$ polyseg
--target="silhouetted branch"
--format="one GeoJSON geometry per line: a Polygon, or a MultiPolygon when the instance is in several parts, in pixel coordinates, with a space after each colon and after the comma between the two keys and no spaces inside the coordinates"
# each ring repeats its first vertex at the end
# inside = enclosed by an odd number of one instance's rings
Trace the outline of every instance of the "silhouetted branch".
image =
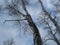
{"type": "MultiPolygon", "coordinates": [[[[50,30],[50,32],[52,35],[54,39],[53,40],[59,45],[60,45],[60,43],[56,37],[55,34],[56,36],[57,31],[53,34],[52,30],[48,22],[44,19],[44,20],[47,24],[50,30]]],[[[48,40],[47,38],[46,42],[48,40]]]]}
{"type": "Polygon", "coordinates": [[[50,40],[55,40],[53,39],[49,39],[51,38],[47,39],[44,41],[44,43],[50,40]]]}
{"type": "Polygon", "coordinates": [[[19,21],[17,22],[22,21],[27,19],[21,19],[19,20],[5,20],[4,23],[6,23],[8,21],[19,21]]]}
{"type": "Polygon", "coordinates": [[[18,10],[14,7],[10,5],[8,5],[8,9],[9,8],[13,10],[15,10],[15,12],[21,14],[24,18],[25,14],[24,14],[18,10]]]}
{"type": "Polygon", "coordinates": [[[22,0],[22,4],[23,8],[27,15],[29,14],[26,8],[26,6],[24,0],[22,0]]]}
{"type": "Polygon", "coordinates": [[[8,14],[10,13],[0,12],[0,14],[8,14]]]}
{"type": "MultiPolygon", "coordinates": [[[[26,15],[21,12],[14,7],[15,6],[8,5],[8,9],[11,9],[11,11],[16,11],[14,12],[22,15],[20,16],[23,16],[27,21],[29,26],[33,32],[34,44],[35,45],[43,45],[40,33],[39,34],[39,30],[33,21],[31,15],[29,14],[27,8],[26,10],[26,6],[24,0],[22,0],[22,3],[23,9],[26,13],[26,15]]],[[[21,20],[5,20],[5,22],[8,21],[23,21],[21,20]]],[[[17,14],[16,13],[16,15],[17,15],[17,14]]]]}
{"type": "Polygon", "coordinates": [[[42,0],[39,0],[40,3],[43,11],[45,14],[46,15],[48,16],[53,23],[56,28],[58,31],[59,33],[60,31],[60,27],[55,19],[52,18],[50,13],[47,12],[43,4],[42,0]]]}

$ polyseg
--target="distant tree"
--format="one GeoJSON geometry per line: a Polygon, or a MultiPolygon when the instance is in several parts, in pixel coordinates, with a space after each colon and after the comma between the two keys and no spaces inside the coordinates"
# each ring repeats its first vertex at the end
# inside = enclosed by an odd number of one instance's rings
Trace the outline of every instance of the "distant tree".
{"type": "Polygon", "coordinates": [[[3,42],[3,45],[15,45],[15,41],[14,43],[13,39],[9,39],[11,40],[7,40],[3,42]]]}

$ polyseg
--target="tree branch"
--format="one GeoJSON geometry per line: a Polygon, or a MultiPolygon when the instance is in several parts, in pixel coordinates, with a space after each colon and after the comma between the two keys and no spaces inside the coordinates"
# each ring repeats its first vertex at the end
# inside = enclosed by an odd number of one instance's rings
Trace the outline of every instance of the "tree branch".
{"type": "Polygon", "coordinates": [[[47,24],[49,29],[50,29],[50,33],[52,34],[55,36],[56,33],[57,33],[57,29],[56,32],[54,34],[53,33],[52,30],[48,22],[44,19],[44,23],[45,21],[46,23],[47,24]]]}
{"type": "Polygon", "coordinates": [[[29,14],[26,8],[24,0],[22,0],[22,2],[23,8],[27,15],[29,14]]]}
{"type": "Polygon", "coordinates": [[[42,8],[43,12],[45,12],[45,15],[47,15],[53,23],[56,28],[58,31],[59,33],[60,31],[60,27],[57,22],[56,20],[51,17],[51,14],[46,11],[44,6],[43,5],[42,0],[39,0],[40,3],[42,8]]]}
{"type": "Polygon", "coordinates": [[[22,21],[27,19],[21,19],[19,20],[5,20],[4,23],[6,23],[8,21],[19,21],[17,22],[22,21]]]}
{"type": "Polygon", "coordinates": [[[55,40],[53,39],[49,39],[51,38],[47,39],[44,41],[44,43],[49,40],[55,40]]]}
{"type": "Polygon", "coordinates": [[[2,14],[8,14],[10,13],[0,12],[2,14]]]}
{"type": "Polygon", "coordinates": [[[24,17],[26,15],[24,14],[18,10],[14,7],[10,5],[8,5],[10,9],[11,8],[14,9],[16,12],[20,14],[24,17]]]}

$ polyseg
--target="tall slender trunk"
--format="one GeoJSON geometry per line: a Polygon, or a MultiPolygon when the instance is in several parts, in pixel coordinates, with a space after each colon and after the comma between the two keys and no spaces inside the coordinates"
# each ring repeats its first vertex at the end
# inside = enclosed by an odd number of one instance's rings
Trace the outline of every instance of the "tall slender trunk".
{"type": "Polygon", "coordinates": [[[51,20],[58,31],[60,34],[60,28],[58,24],[55,19],[52,18],[50,14],[46,11],[41,0],[39,0],[40,3],[43,11],[50,19],[51,20]]]}
{"type": "Polygon", "coordinates": [[[34,41],[34,45],[42,45],[43,44],[42,41],[41,36],[37,27],[33,21],[30,15],[26,15],[28,16],[26,17],[29,25],[30,27],[33,31],[33,35],[34,41]]]}

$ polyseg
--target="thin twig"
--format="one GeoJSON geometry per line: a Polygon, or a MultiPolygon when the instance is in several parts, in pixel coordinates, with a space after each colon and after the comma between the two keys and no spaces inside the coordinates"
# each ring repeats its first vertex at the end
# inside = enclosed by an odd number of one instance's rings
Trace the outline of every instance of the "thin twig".
{"type": "Polygon", "coordinates": [[[21,12],[14,7],[10,5],[8,6],[11,8],[12,8],[17,12],[23,16],[23,17],[26,16],[26,15],[21,12]]]}
{"type": "Polygon", "coordinates": [[[21,19],[19,20],[5,20],[4,23],[6,23],[8,21],[22,21],[27,19],[21,19]]]}

